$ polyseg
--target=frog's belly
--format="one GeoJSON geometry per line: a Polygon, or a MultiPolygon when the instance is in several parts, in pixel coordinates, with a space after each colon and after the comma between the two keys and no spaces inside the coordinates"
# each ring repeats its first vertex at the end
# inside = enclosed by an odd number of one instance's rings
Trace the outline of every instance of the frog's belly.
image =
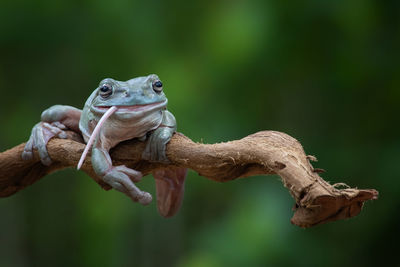
{"type": "Polygon", "coordinates": [[[145,118],[133,121],[129,121],[111,120],[107,121],[102,129],[101,129],[99,137],[101,141],[101,146],[106,149],[110,149],[119,143],[123,141],[135,138],[144,136],[148,132],[157,128],[158,128],[162,120],[162,116],[150,116],[145,118]]]}

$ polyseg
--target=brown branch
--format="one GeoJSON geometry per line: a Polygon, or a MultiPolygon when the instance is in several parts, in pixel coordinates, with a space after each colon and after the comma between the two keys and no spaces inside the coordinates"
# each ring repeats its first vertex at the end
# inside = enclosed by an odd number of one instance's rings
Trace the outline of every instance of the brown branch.
{"type": "MultiPolygon", "coordinates": [[[[167,147],[167,155],[173,165],[189,168],[210,179],[221,182],[226,182],[241,177],[265,174],[276,174],[280,176],[283,182],[296,202],[294,215],[290,222],[301,227],[309,227],[319,224],[355,216],[360,212],[365,201],[377,198],[378,193],[375,189],[361,190],[353,188],[338,189],[322,179],[318,174],[322,169],[314,169],[309,161],[316,159],[312,156],[306,156],[300,143],[295,139],[281,132],[269,131],[262,131],[239,140],[216,144],[205,144],[195,143],[183,135],[178,133],[173,136],[167,147]]],[[[84,148],[83,143],[68,139],[59,139],[55,138],[49,141],[47,148],[54,163],[48,167],[41,164],[37,154],[32,161],[22,161],[21,156],[24,143],[0,154],[0,197],[7,197],[32,184],[49,173],[68,167],[75,167],[84,148]]],[[[123,165],[142,171],[145,176],[156,169],[165,167],[166,165],[152,163],[142,160],[140,156],[146,143],[133,140],[122,143],[112,150],[111,156],[115,165],[123,165]]],[[[89,156],[81,169],[85,172],[104,188],[110,188],[94,175],[89,156]]],[[[77,136],[72,136],[70,132],[70,138],[77,140],[77,136]]]]}

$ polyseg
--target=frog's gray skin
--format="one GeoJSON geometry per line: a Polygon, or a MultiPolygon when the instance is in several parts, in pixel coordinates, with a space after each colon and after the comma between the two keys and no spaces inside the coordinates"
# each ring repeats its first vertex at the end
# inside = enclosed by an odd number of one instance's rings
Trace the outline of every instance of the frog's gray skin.
{"type": "MultiPolygon", "coordinates": [[[[135,78],[124,82],[108,78],[103,80],[87,100],[82,111],[70,106],[55,105],[44,111],[41,117],[41,122],[35,126],[22,154],[22,159],[29,160],[33,158],[33,149],[37,149],[43,164],[50,165],[51,161],[46,148],[47,143],[51,137],[67,138],[64,130],[69,129],[82,134],[83,138],[87,142],[100,119],[109,108],[116,106],[116,110],[103,125],[99,125],[100,131],[95,140],[92,150],[92,166],[97,175],[115,189],[126,194],[133,200],[145,205],[150,203],[152,199],[151,195],[138,189],[134,183],[140,181],[143,175],[139,172],[124,166],[113,166],[109,153],[110,149],[122,141],[134,138],[148,142],[141,158],[154,162],[168,163],[165,148],[171,137],[176,130],[176,122],[174,116],[166,110],[167,99],[163,91],[162,84],[157,75],[152,74],[148,76],[135,78]]],[[[156,182],[158,210],[165,217],[173,216],[179,209],[183,196],[184,182],[186,175],[186,169],[174,167],[153,172],[156,182]]]]}

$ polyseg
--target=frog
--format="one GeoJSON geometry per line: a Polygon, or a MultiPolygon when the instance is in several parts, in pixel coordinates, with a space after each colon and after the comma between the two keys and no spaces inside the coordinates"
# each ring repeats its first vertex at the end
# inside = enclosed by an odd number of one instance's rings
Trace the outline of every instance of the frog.
{"type": "Polygon", "coordinates": [[[140,142],[147,142],[141,157],[145,160],[165,164],[165,167],[152,172],[155,179],[158,212],[165,217],[171,217],[176,214],[180,207],[183,198],[184,184],[187,174],[187,169],[171,165],[166,153],[166,146],[177,129],[176,119],[172,113],[167,110],[168,101],[163,89],[163,83],[156,74],[151,74],[124,81],[119,81],[112,78],[107,78],[102,80],[86,101],[82,110],[71,106],[63,105],[54,105],[44,111],[41,115],[41,121],[35,125],[21,155],[24,160],[32,160],[34,156],[34,151],[37,150],[42,164],[48,166],[53,164],[46,147],[52,137],[67,138],[67,129],[82,135],[83,139],[87,144],[78,165],[78,170],[85,159],[87,151],[91,148],[91,162],[94,171],[99,178],[114,189],[125,194],[135,202],[146,205],[152,202],[152,195],[139,189],[135,184],[142,180],[143,175],[140,171],[129,168],[125,165],[113,166],[110,150],[121,142],[132,139],[136,139],[140,142]]]}

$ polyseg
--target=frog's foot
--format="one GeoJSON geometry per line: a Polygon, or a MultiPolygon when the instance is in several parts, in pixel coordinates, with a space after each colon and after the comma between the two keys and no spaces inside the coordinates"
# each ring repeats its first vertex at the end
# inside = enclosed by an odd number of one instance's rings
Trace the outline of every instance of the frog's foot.
{"type": "Polygon", "coordinates": [[[113,167],[114,170],[121,172],[128,176],[134,183],[141,181],[141,180],[143,176],[141,172],[136,170],[132,169],[129,168],[124,165],[120,165],[120,166],[113,167]]]}
{"type": "Polygon", "coordinates": [[[125,166],[121,165],[122,166],[113,167],[104,175],[103,180],[117,190],[125,194],[133,200],[133,201],[138,202],[144,205],[148,205],[152,200],[152,196],[147,192],[141,191],[132,181],[138,182],[142,177],[142,173],[137,171],[130,169],[125,166]]]}
{"type": "Polygon", "coordinates": [[[23,152],[21,156],[23,160],[31,160],[33,157],[33,150],[37,148],[42,164],[49,166],[52,162],[48,153],[46,146],[49,140],[55,136],[63,139],[67,138],[67,134],[63,131],[66,129],[66,126],[59,122],[48,123],[46,122],[40,122],[33,127],[30,138],[26,144],[23,152]]]}
{"type": "Polygon", "coordinates": [[[165,131],[160,128],[156,130],[150,135],[150,136],[144,151],[143,150],[142,157],[143,159],[148,160],[152,162],[168,163],[170,162],[166,155],[166,145],[169,141],[172,135],[169,131],[165,131]]]}
{"type": "Polygon", "coordinates": [[[173,166],[169,166],[168,168],[154,171],[153,173],[156,183],[157,206],[160,214],[165,217],[172,217],[177,213],[180,208],[182,201],[184,193],[184,183],[186,178],[187,172],[186,168],[177,167],[173,166]]]}

